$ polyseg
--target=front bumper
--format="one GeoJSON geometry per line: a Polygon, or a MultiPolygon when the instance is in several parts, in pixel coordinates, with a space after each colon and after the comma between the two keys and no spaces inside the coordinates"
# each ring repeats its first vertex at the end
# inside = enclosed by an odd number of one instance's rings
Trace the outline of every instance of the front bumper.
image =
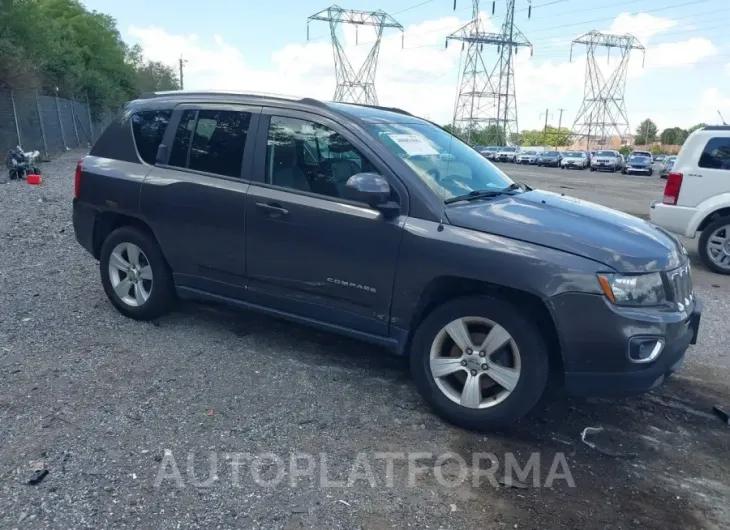
{"type": "Polygon", "coordinates": [[[626,167],[625,170],[628,173],[633,173],[648,174],[652,173],[652,168],[650,167],[626,167]]]}
{"type": "Polygon", "coordinates": [[[595,162],[597,163],[593,163],[591,167],[598,171],[604,170],[609,171],[615,171],[620,167],[616,164],[605,163],[595,162]]]}
{"type": "Polygon", "coordinates": [[[565,293],[551,300],[552,311],[558,331],[563,360],[566,390],[571,394],[583,396],[618,396],[644,393],[662,384],[669,375],[680,368],[689,345],[696,342],[702,310],[701,301],[695,297],[693,305],[682,311],[670,311],[652,308],[624,308],[613,305],[600,295],[577,293],[565,293]],[[632,360],[629,354],[629,343],[633,337],[663,339],[664,346],[657,358],[650,362],[640,363],[632,360]]]}

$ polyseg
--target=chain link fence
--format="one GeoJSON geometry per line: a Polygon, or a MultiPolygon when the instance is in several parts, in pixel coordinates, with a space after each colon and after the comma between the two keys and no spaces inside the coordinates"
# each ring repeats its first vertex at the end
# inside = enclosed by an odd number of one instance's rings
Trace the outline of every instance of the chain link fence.
{"type": "Polygon", "coordinates": [[[20,145],[24,151],[38,150],[44,158],[49,159],[63,151],[92,145],[112,119],[112,113],[108,112],[99,119],[92,118],[88,102],[76,101],[50,96],[45,96],[33,91],[0,89],[0,152],[6,152],[20,145]]]}

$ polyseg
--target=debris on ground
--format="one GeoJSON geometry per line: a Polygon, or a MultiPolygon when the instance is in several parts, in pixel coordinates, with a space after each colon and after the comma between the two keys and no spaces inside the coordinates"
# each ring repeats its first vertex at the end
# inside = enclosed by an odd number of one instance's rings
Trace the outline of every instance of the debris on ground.
{"type": "Polygon", "coordinates": [[[730,413],[726,410],[717,405],[713,406],[713,411],[726,425],[730,425],[730,413]]]}
{"type": "Polygon", "coordinates": [[[30,485],[36,485],[43,481],[49,472],[45,461],[32,462],[30,467],[31,471],[31,474],[27,482],[30,485]]]}
{"type": "Polygon", "coordinates": [[[586,427],[581,434],[581,440],[585,445],[606,456],[617,458],[632,459],[638,457],[637,453],[631,452],[616,452],[606,448],[604,448],[590,441],[586,440],[586,436],[592,434],[598,434],[604,432],[604,427],[586,427]]]}
{"type": "Polygon", "coordinates": [[[351,504],[344,500],[339,499],[337,502],[349,507],[351,507],[351,504]]]}

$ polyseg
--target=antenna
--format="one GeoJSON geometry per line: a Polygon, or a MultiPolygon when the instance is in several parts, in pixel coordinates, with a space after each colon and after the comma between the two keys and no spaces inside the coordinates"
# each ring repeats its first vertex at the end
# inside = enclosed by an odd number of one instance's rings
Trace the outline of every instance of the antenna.
{"type": "Polygon", "coordinates": [[[721,115],[719,108],[717,111],[723,124],[723,125],[727,125],[727,123],[725,122],[723,117],[722,114],[721,115]]]}

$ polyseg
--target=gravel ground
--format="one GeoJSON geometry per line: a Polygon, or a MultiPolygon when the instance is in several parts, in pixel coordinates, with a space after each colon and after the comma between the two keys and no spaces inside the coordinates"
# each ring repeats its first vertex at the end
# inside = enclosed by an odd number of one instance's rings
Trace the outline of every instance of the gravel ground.
{"type": "MultiPolygon", "coordinates": [[[[403,364],[371,346],[249,313],[187,304],[157,323],[138,323],[124,318],[106,300],[98,278],[98,264],[76,244],[70,222],[73,166],[80,153],[71,153],[43,167],[46,180],[41,188],[15,182],[0,185],[0,528],[730,528],[730,431],[709,412],[714,402],[730,404],[727,324],[730,282],[700,269],[696,273],[697,291],[706,303],[699,344],[691,350],[685,372],[657,392],[638,399],[572,401],[556,391],[512,429],[484,437],[443,424],[419,400],[403,364]],[[490,461],[478,461],[473,465],[474,455],[490,453],[502,470],[512,455],[523,468],[536,451],[540,455],[538,486],[546,486],[551,466],[563,457],[575,487],[563,476],[547,487],[535,487],[536,472],[507,486],[481,479],[475,483],[490,461]],[[604,426],[605,432],[593,436],[598,451],[579,441],[584,427],[604,426]],[[304,471],[309,461],[300,454],[312,455],[314,474],[298,478],[294,475],[290,455],[300,455],[293,464],[304,471]],[[406,454],[426,469],[409,482],[406,454]],[[390,482],[382,453],[395,453],[390,482]],[[211,475],[210,458],[217,459],[217,480],[204,481],[211,475]],[[270,456],[238,460],[241,453],[270,456]]],[[[616,189],[605,195],[631,194],[606,179],[616,189]]]]}

